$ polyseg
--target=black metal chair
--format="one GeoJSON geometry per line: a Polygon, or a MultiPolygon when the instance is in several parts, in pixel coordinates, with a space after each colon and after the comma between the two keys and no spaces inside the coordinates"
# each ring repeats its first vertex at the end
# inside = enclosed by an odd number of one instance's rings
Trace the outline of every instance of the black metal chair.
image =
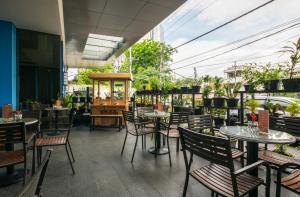
{"type": "Polygon", "coordinates": [[[121,153],[122,156],[124,149],[128,134],[132,135],[136,137],[136,139],[132,156],[131,161],[132,164],[134,157],[136,148],[138,141],[138,137],[141,136],[142,138],[148,134],[153,134],[154,132],[155,131],[151,128],[146,128],[143,123],[139,123],[134,117],[134,112],[130,111],[122,111],[125,124],[126,132],[124,141],[121,153]]]}
{"type": "Polygon", "coordinates": [[[172,166],[171,158],[171,154],[169,142],[169,138],[176,138],[176,151],[179,152],[179,140],[180,136],[179,135],[178,126],[183,123],[187,123],[188,119],[189,113],[185,112],[172,112],[170,116],[170,118],[168,124],[165,125],[165,129],[164,130],[160,130],[160,132],[163,136],[163,142],[165,145],[165,138],[167,139],[167,143],[169,159],[170,166],[172,166]]]}
{"type": "MultiPolygon", "coordinates": [[[[202,133],[209,134],[215,136],[215,135],[219,136],[223,136],[219,133],[219,130],[213,127],[213,123],[212,116],[208,114],[206,115],[190,115],[188,121],[188,127],[190,130],[202,133]]],[[[242,166],[244,166],[244,152],[236,148],[232,148],[232,155],[233,159],[240,158],[242,166]]],[[[235,140],[231,140],[235,143],[237,141],[235,140]]]]}
{"type": "Polygon", "coordinates": [[[37,172],[33,175],[22,189],[16,196],[17,197],[41,197],[41,191],[43,182],[47,169],[48,165],[51,155],[52,150],[48,150],[40,166],[37,170],[37,172]]]}
{"type": "MultiPolygon", "coordinates": [[[[38,149],[41,149],[38,152],[38,158],[39,164],[41,160],[42,150],[43,147],[62,146],[65,146],[65,148],[68,158],[73,174],[75,174],[75,171],[73,165],[73,162],[75,162],[74,156],[73,153],[71,146],[69,136],[70,138],[70,134],[73,124],[73,122],[74,112],[70,112],[69,115],[69,121],[67,122],[61,123],[57,123],[58,129],[61,133],[62,131],[65,132],[60,135],[55,136],[51,136],[41,137],[37,138],[36,145],[38,149]],[[71,158],[72,157],[72,158],[73,161],[72,163],[71,158]],[[71,155],[71,156],[70,158],[70,153],[71,155]],[[68,149],[69,147],[69,151],[68,149]]],[[[56,131],[56,129],[51,130],[49,129],[48,128],[47,132],[52,131],[56,131]]],[[[43,130],[40,131],[43,132],[43,130]]]]}
{"type": "Polygon", "coordinates": [[[33,146],[32,169],[32,174],[35,170],[35,135],[34,133],[29,136],[26,136],[26,128],[24,122],[19,122],[21,123],[12,123],[2,124],[0,127],[0,145],[7,146],[5,147],[10,147],[11,150],[4,152],[0,152],[0,168],[7,167],[23,163],[24,169],[24,177],[23,181],[24,185],[26,183],[27,169],[27,151],[29,146],[31,142],[33,142],[33,146]],[[22,148],[15,150],[13,146],[17,144],[22,144],[22,148]]]}
{"type": "Polygon", "coordinates": [[[186,196],[187,187],[188,187],[189,176],[191,176],[200,183],[212,191],[212,197],[215,193],[218,195],[235,197],[244,196],[252,190],[257,188],[264,183],[263,179],[249,175],[246,172],[257,168],[262,165],[266,165],[266,185],[265,196],[270,197],[270,168],[267,162],[262,161],[258,161],[241,169],[235,170],[234,163],[232,155],[230,139],[223,137],[219,137],[195,132],[191,130],[179,127],[180,137],[182,145],[184,158],[186,169],[186,178],[183,192],[183,196],[186,196]],[[210,162],[210,164],[191,171],[191,167],[194,155],[202,158],[210,162]],[[190,157],[188,160],[187,151],[190,152],[190,157]]]}
{"type": "Polygon", "coordinates": [[[296,193],[296,194],[300,195],[300,164],[292,163],[287,163],[283,165],[282,165],[278,171],[277,176],[277,182],[276,193],[276,197],[280,197],[281,195],[281,187],[287,188],[286,189],[296,193]],[[282,172],[287,168],[296,168],[299,170],[295,170],[290,174],[285,177],[282,178],[282,172]]]}

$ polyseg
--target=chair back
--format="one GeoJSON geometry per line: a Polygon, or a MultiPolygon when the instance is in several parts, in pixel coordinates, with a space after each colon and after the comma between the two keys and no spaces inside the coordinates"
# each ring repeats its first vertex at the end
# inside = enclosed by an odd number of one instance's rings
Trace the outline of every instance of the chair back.
{"type": "Polygon", "coordinates": [[[42,196],[40,195],[41,191],[43,182],[47,169],[48,165],[51,155],[52,150],[48,150],[40,166],[37,171],[30,179],[23,188],[16,196],[17,197],[27,197],[42,196]]]}
{"type": "Polygon", "coordinates": [[[193,155],[198,156],[212,163],[223,166],[229,169],[231,174],[233,189],[235,196],[238,196],[238,192],[237,183],[236,177],[234,173],[234,166],[231,149],[230,139],[223,137],[219,137],[195,132],[191,130],[180,127],[179,128],[180,137],[184,156],[184,158],[187,171],[189,171],[191,165],[192,159],[189,164],[186,151],[191,152],[191,159],[193,155]]]}
{"type": "Polygon", "coordinates": [[[205,129],[210,129],[210,133],[211,131],[213,136],[214,134],[212,120],[212,116],[208,114],[204,115],[190,115],[188,119],[188,128],[193,131],[200,132],[202,133],[205,129]]]}
{"type": "Polygon", "coordinates": [[[124,121],[126,129],[126,132],[136,132],[137,129],[136,124],[134,117],[134,112],[132,111],[122,111],[124,121]]]}
{"type": "Polygon", "coordinates": [[[181,139],[183,151],[185,152],[188,151],[193,154],[198,156],[211,162],[228,168],[233,171],[234,169],[232,156],[231,151],[231,146],[229,138],[213,136],[195,132],[191,130],[180,127],[179,126],[179,131],[181,139]]]}
{"type": "Polygon", "coordinates": [[[189,113],[185,112],[172,112],[170,115],[170,119],[169,124],[172,125],[176,125],[178,126],[183,123],[187,123],[188,121],[189,113]]]}
{"type": "Polygon", "coordinates": [[[1,124],[0,127],[0,144],[5,145],[9,143],[15,144],[20,143],[26,144],[25,143],[25,134],[26,136],[25,124],[22,122],[18,123],[13,123],[1,124]]]}

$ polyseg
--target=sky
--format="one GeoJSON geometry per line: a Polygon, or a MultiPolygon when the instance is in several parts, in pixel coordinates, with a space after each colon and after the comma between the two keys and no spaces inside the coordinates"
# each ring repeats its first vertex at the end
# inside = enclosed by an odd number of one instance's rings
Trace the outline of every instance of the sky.
{"type": "MultiPolygon", "coordinates": [[[[185,77],[193,76],[193,67],[197,68],[198,76],[209,74],[210,75],[224,76],[224,70],[228,67],[233,66],[236,60],[236,65],[242,65],[246,63],[254,63],[265,64],[270,62],[273,64],[286,62],[288,59],[287,55],[279,52],[283,46],[290,45],[289,41],[296,41],[300,34],[300,19],[299,11],[300,5],[300,0],[275,0],[275,1],[260,9],[232,23],[177,49],[177,53],[173,54],[173,62],[171,66],[175,73],[185,77]],[[267,31],[253,37],[217,50],[212,49],[263,31],[267,31]],[[249,45],[238,49],[222,55],[222,53],[241,46],[257,39],[261,40],[249,45]],[[272,30],[273,27],[284,24],[285,25],[272,30]],[[263,39],[266,36],[273,33],[277,33],[274,35],[263,39]],[[288,29],[278,33],[276,32],[285,28],[288,29]],[[200,53],[201,54],[193,58],[189,58],[200,53]],[[184,68],[176,69],[176,68],[184,66],[184,68]],[[183,61],[180,60],[187,59],[183,61]]],[[[164,41],[174,47],[175,47],[204,33],[246,12],[268,1],[268,0],[189,0],[180,7],[161,23],[164,35],[164,41]]]]}

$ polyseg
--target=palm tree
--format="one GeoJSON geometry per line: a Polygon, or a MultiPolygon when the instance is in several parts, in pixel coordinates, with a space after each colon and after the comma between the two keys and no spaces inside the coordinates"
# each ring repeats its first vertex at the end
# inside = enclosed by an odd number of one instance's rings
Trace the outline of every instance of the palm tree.
{"type": "Polygon", "coordinates": [[[288,53],[290,55],[290,59],[291,63],[289,64],[288,65],[289,77],[290,79],[293,78],[295,68],[298,63],[300,63],[300,37],[299,37],[297,42],[292,42],[292,46],[284,46],[282,50],[279,52],[288,53]]]}

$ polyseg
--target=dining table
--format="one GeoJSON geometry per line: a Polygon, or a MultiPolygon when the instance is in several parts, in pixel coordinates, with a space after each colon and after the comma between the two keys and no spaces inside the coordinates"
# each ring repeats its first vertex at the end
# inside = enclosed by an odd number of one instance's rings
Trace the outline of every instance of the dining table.
{"type": "MultiPolygon", "coordinates": [[[[24,169],[15,169],[15,167],[14,166],[10,166],[6,168],[6,172],[4,173],[0,173],[0,187],[10,185],[20,181],[23,179],[24,169]]],[[[14,123],[24,122],[24,123],[26,127],[32,125],[36,124],[38,123],[38,119],[34,118],[27,118],[17,119],[11,118],[13,119],[8,119],[0,118],[0,125],[2,126],[14,123]]],[[[14,149],[14,145],[12,144],[7,144],[4,146],[4,150],[7,151],[13,151],[14,149]]],[[[29,141],[34,133],[30,132],[27,132],[25,138],[26,136],[26,141],[29,141]]]]}
{"type": "Polygon", "coordinates": [[[143,116],[147,118],[152,119],[155,121],[155,146],[148,149],[149,152],[156,155],[160,155],[167,154],[169,150],[167,149],[169,148],[163,147],[161,145],[161,136],[159,130],[160,132],[161,126],[161,120],[164,118],[169,117],[169,113],[161,111],[155,111],[153,112],[149,112],[143,113],[143,116]]]}
{"type": "MultiPolygon", "coordinates": [[[[293,136],[285,132],[274,130],[269,129],[267,132],[264,132],[260,131],[258,127],[248,126],[222,126],[219,131],[224,135],[230,138],[234,138],[242,141],[246,141],[247,145],[246,147],[247,149],[247,165],[249,165],[258,161],[259,145],[259,143],[266,144],[290,144],[295,142],[296,140],[297,139],[293,136]]],[[[251,191],[250,190],[249,197],[257,197],[258,195],[258,191],[259,190],[255,189],[251,191]]],[[[254,169],[250,171],[249,170],[249,174],[257,177],[258,175],[258,169],[254,169]]]]}

